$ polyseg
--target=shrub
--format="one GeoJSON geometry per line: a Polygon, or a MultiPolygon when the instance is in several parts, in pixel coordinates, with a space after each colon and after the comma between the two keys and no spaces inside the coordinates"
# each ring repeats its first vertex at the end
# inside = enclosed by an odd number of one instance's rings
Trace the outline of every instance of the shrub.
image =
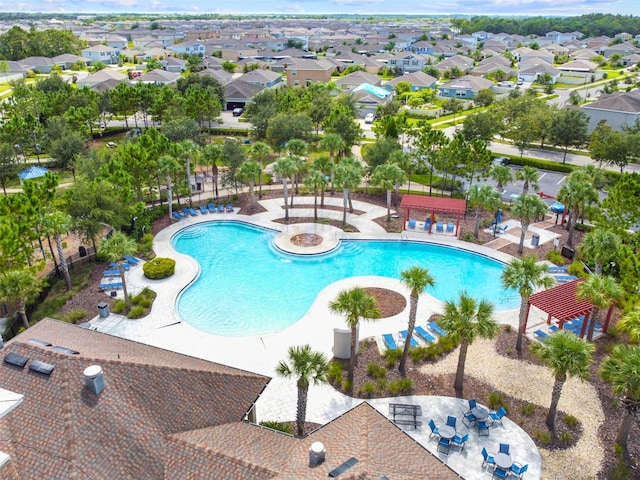
{"type": "Polygon", "coordinates": [[[143,266],[143,270],[146,277],[150,279],[161,279],[169,277],[175,273],[175,260],[168,258],[157,258],[145,263],[143,266]]]}
{"type": "Polygon", "coordinates": [[[584,271],[584,267],[582,263],[578,261],[575,261],[569,265],[567,269],[567,273],[570,275],[580,276],[584,276],[585,272],[584,271]]]}
{"type": "Polygon", "coordinates": [[[526,416],[530,416],[534,413],[536,409],[536,404],[527,403],[522,406],[521,411],[522,415],[526,416]]]}
{"type": "Polygon", "coordinates": [[[431,351],[430,346],[418,346],[409,350],[409,355],[415,363],[433,358],[432,349],[431,351]]]}
{"type": "Polygon", "coordinates": [[[71,311],[64,315],[63,314],[62,320],[66,322],[74,324],[81,320],[85,318],[87,314],[87,310],[85,309],[76,309],[71,311]]]}
{"type": "Polygon", "coordinates": [[[340,363],[335,361],[331,361],[326,376],[329,382],[336,384],[342,381],[343,373],[343,368],[340,363]]]}
{"type": "Polygon", "coordinates": [[[377,379],[384,378],[386,377],[386,373],[387,373],[386,369],[382,366],[374,363],[369,363],[367,366],[367,374],[372,377],[377,379]]]}
{"type": "Polygon", "coordinates": [[[576,425],[578,424],[578,420],[575,416],[566,414],[563,418],[564,423],[568,426],[571,427],[577,426],[576,425]]]}
{"type": "Polygon", "coordinates": [[[293,434],[293,428],[290,423],[274,421],[261,421],[259,424],[262,426],[288,434],[293,434]]]}
{"type": "Polygon", "coordinates": [[[564,432],[560,435],[560,439],[563,443],[567,444],[572,442],[573,438],[571,432],[564,432]]]}
{"type": "Polygon", "coordinates": [[[564,265],[566,263],[565,259],[560,252],[561,251],[554,250],[552,251],[547,252],[546,256],[547,260],[548,260],[553,263],[560,266],[564,265]]]}
{"type": "Polygon", "coordinates": [[[406,394],[410,393],[413,385],[413,381],[408,378],[401,378],[394,382],[389,383],[388,387],[389,391],[392,395],[406,394]]]}
{"type": "Polygon", "coordinates": [[[376,382],[376,386],[379,392],[382,393],[386,390],[388,385],[388,381],[385,379],[378,379],[376,382]]]}
{"type": "Polygon", "coordinates": [[[489,394],[488,401],[488,406],[494,410],[498,410],[501,406],[508,410],[507,406],[505,402],[503,392],[494,391],[489,394]]]}
{"type": "Polygon", "coordinates": [[[552,437],[551,433],[547,431],[543,431],[537,430],[534,435],[537,441],[542,445],[547,445],[551,443],[552,437]]]}
{"type": "Polygon", "coordinates": [[[461,237],[462,240],[468,242],[474,242],[475,240],[475,238],[473,234],[469,232],[465,232],[461,237]]]}
{"type": "Polygon", "coordinates": [[[374,394],[376,390],[376,385],[371,382],[367,382],[365,383],[359,387],[359,391],[360,395],[369,398],[374,394]]]}
{"type": "Polygon", "coordinates": [[[149,252],[152,250],[153,244],[153,235],[149,233],[143,235],[139,243],[138,251],[142,252],[149,252]]]}
{"type": "Polygon", "coordinates": [[[124,300],[125,299],[119,299],[114,302],[114,303],[111,309],[113,313],[119,314],[124,312],[126,308],[126,304],[124,300]]]}
{"type": "Polygon", "coordinates": [[[139,306],[133,306],[128,315],[128,318],[133,319],[140,318],[145,315],[146,315],[147,311],[144,307],[137,305],[139,306]]]}
{"type": "Polygon", "coordinates": [[[512,328],[513,327],[509,324],[505,324],[507,325],[504,325],[504,329],[507,333],[511,332],[512,328]]]}
{"type": "Polygon", "coordinates": [[[348,392],[352,390],[353,384],[353,382],[348,379],[344,379],[342,383],[342,388],[343,390],[348,392]]]}
{"type": "Polygon", "coordinates": [[[394,367],[397,361],[401,358],[402,354],[402,350],[399,349],[395,350],[391,350],[387,349],[384,354],[384,357],[388,368],[394,367]]]}

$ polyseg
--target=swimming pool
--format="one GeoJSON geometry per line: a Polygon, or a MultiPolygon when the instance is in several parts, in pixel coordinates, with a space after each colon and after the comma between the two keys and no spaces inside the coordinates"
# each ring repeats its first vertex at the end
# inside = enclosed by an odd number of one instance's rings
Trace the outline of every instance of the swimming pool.
{"type": "Polygon", "coordinates": [[[279,251],[272,246],[272,240],[277,232],[238,222],[207,222],[184,228],[173,237],[172,244],[178,252],[191,256],[200,264],[201,271],[197,280],[181,293],[176,304],[180,317],[196,328],[209,333],[226,336],[257,335],[280,330],[299,320],[307,311],[320,291],[331,283],[354,276],[381,276],[400,279],[400,272],[415,265],[426,267],[435,280],[435,286],[427,289],[428,293],[441,300],[457,300],[459,292],[465,290],[476,299],[489,298],[498,310],[518,308],[520,301],[517,292],[503,290],[500,280],[503,264],[487,257],[454,248],[409,241],[373,241],[347,240],[336,250],[326,255],[314,256],[292,256],[279,251]]]}

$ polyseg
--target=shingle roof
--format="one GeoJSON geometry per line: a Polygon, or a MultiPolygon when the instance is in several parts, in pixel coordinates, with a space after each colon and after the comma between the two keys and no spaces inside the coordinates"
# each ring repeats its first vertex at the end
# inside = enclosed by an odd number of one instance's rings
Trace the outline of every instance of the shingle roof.
{"type": "Polygon", "coordinates": [[[611,94],[601,96],[597,101],[583,106],[584,109],[605,110],[620,112],[633,113],[637,114],[640,113],[640,91],[635,90],[630,92],[615,92],[611,94]]]}

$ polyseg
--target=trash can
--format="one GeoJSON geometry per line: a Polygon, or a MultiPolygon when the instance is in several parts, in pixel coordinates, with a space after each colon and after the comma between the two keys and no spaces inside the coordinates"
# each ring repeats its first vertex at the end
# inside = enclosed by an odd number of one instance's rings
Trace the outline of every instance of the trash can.
{"type": "Polygon", "coordinates": [[[87,256],[87,252],[86,247],[82,246],[79,246],[79,256],[81,257],[85,257],[87,256]]]}
{"type": "Polygon", "coordinates": [[[531,238],[531,245],[537,247],[539,246],[540,236],[537,234],[533,234],[531,238]]]}
{"type": "Polygon", "coordinates": [[[109,306],[107,302],[100,302],[97,306],[100,319],[101,318],[106,318],[110,315],[109,306]]]}

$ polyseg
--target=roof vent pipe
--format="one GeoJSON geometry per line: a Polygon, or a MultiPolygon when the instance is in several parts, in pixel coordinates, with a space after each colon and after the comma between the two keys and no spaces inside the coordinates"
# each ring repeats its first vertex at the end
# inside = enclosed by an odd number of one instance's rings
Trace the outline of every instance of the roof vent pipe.
{"type": "Polygon", "coordinates": [[[326,451],[323,443],[319,442],[314,442],[311,446],[309,450],[309,466],[314,467],[319,465],[325,461],[325,457],[326,451]]]}
{"type": "Polygon", "coordinates": [[[98,365],[91,365],[84,370],[84,374],[85,386],[91,390],[94,393],[98,395],[103,391],[106,385],[104,374],[101,367],[98,365]]]}

